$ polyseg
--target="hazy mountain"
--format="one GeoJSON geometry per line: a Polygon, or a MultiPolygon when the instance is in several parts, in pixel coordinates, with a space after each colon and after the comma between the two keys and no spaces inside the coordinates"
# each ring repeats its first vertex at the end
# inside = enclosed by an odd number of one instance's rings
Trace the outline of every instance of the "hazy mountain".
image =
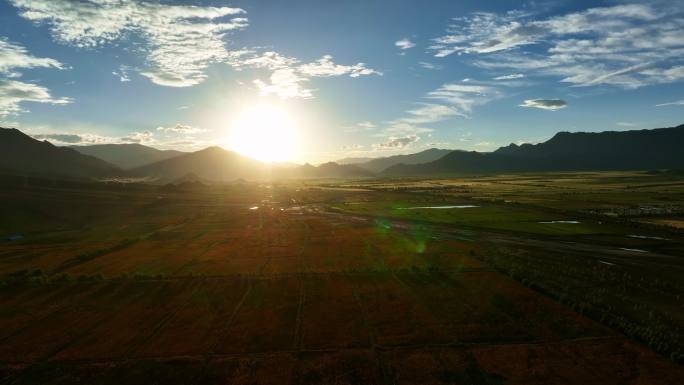
{"type": "Polygon", "coordinates": [[[297,168],[289,170],[281,170],[279,173],[280,176],[284,176],[300,178],[347,178],[370,177],[374,175],[373,173],[356,165],[342,165],[335,162],[330,162],[315,166],[306,164],[297,168]]]}
{"type": "Polygon", "coordinates": [[[377,173],[382,171],[389,167],[399,164],[405,164],[409,165],[414,164],[428,163],[439,159],[452,151],[453,150],[432,148],[417,153],[404,155],[398,155],[372,159],[361,162],[355,162],[356,165],[364,169],[377,173]]]}
{"type": "Polygon", "coordinates": [[[335,163],[342,165],[353,164],[358,164],[367,162],[378,158],[366,157],[346,157],[348,158],[343,158],[335,161],[335,163]]]}
{"type": "Polygon", "coordinates": [[[438,175],[507,172],[545,171],[600,170],[626,170],[679,169],[684,168],[684,153],[681,149],[684,142],[684,124],[676,127],[645,130],[621,131],[611,131],[595,133],[580,132],[576,133],[560,132],[548,141],[534,145],[528,144],[519,146],[514,144],[501,148],[491,153],[454,151],[435,161],[418,165],[407,165],[403,164],[390,167],[382,174],[393,176],[416,175],[438,175]]]}
{"type": "Polygon", "coordinates": [[[71,177],[96,177],[111,176],[117,174],[121,171],[118,167],[103,160],[87,155],[82,154],[70,148],[58,147],[46,141],[40,141],[32,138],[16,129],[0,128],[0,171],[5,173],[71,177]]]}
{"type": "Polygon", "coordinates": [[[186,154],[132,169],[130,172],[141,177],[152,177],[167,182],[177,180],[188,175],[192,175],[203,180],[220,181],[229,181],[237,179],[261,179],[271,177],[271,166],[258,161],[218,147],[210,147],[203,150],[186,154]]]}
{"type": "Polygon", "coordinates": [[[139,144],[101,144],[97,145],[77,146],[70,146],[75,150],[83,154],[94,156],[124,169],[129,169],[168,159],[185,154],[184,152],[172,150],[160,150],[139,144]]]}

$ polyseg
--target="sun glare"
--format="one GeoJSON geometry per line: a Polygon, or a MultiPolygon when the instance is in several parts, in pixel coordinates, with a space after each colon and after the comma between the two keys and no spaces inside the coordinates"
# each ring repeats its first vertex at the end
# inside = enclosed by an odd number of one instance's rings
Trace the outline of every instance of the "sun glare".
{"type": "Polygon", "coordinates": [[[265,104],[260,104],[244,110],[234,121],[230,129],[229,144],[233,150],[243,155],[267,162],[272,162],[293,160],[297,155],[300,140],[298,126],[285,109],[276,106],[265,104]]]}

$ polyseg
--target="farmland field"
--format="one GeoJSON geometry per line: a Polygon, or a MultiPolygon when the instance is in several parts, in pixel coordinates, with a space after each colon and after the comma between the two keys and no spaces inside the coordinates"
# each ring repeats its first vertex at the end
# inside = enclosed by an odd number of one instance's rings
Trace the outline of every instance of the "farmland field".
{"type": "Polygon", "coordinates": [[[0,276],[0,382],[16,384],[118,383],[429,384],[680,384],[684,374],[684,234],[680,225],[684,203],[684,178],[636,173],[565,173],[444,180],[411,180],[303,181],[165,186],[83,183],[4,177],[0,191],[0,276]]]}

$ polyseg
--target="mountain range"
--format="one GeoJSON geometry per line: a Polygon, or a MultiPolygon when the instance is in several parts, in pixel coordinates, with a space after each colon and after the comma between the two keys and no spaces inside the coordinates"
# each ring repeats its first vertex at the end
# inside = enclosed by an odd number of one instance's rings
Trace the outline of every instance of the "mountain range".
{"type": "Polygon", "coordinates": [[[135,143],[129,143],[125,144],[101,144],[93,145],[71,146],[71,148],[83,154],[93,156],[102,159],[123,169],[129,169],[168,159],[185,154],[184,152],[172,150],[161,150],[135,143]]]}
{"type": "Polygon", "coordinates": [[[684,169],[684,124],[675,127],[644,130],[618,131],[610,131],[594,133],[580,132],[559,132],[548,141],[537,144],[510,145],[489,153],[454,151],[435,161],[413,165],[402,164],[391,166],[381,173],[385,176],[424,176],[518,172],[550,171],[627,170],[684,169]]]}
{"type": "Polygon", "coordinates": [[[363,169],[365,169],[374,173],[378,173],[392,166],[399,164],[405,164],[409,165],[427,163],[437,160],[453,151],[454,150],[431,148],[414,154],[400,155],[396,155],[387,157],[373,158],[347,158],[337,162],[341,164],[353,164],[363,169]]]}
{"type": "Polygon", "coordinates": [[[226,181],[241,179],[322,178],[402,177],[441,176],[504,173],[509,172],[615,170],[654,170],[661,169],[684,170],[684,125],[674,127],[645,130],[595,132],[559,132],[547,141],[537,144],[509,145],[488,153],[471,151],[432,149],[413,154],[371,159],[355,164],[325,163],[318,166],[307,164],[302,166],[292,165],[267,164],[218,147],[211,147],[195,152],[162,151],[140,145],[102,145],[73,148],[55,146],[46,141],[39,141],[15,129],[0,128],[0,172],[8,174],[35,175],[78,178],[131,177],[149,178],[161,183],[172,183],[179,180],[226,181]]]}
{"type": "Polygon", "coordinates": [[[80,178],[113,176],[121,172],[118,167],[101,159],[91,156],[82,154],[73,149],[64,147],[57,147],[46,141],[36,140],[16,129],[0,128],[0,172],[14,174],[80,178]]]}

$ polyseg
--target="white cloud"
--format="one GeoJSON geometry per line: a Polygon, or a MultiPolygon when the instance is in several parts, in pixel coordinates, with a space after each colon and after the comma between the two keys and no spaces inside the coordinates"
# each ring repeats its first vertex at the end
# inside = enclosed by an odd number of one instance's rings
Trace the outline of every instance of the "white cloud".
{"type": "Polygon", "coordinates": [[[444,36],[434,39],[430,48],[435,56],[441,57],[453,54],[478,55],[475,65],[487,69],[529,70],[541,75],[560,77],[561,81],[577,86],[610,85],[625,88],[638,88],[646,85],[677,82],[684,79],[684,41],[681,37],[681,32],[684,28],[684,17],[677,5],[664,2],[655,2],[648,4],[626,4],[594,8],[536,20],[533,15],[514,11],[501,15],[489,13],[478,13],[453,19],[444,36]],[[533,44],[537,46],[534,52],[524,51],[524,46],[533,44]]]}
{"type": "Polygon", "coordinates": [[[405,116],[388,122],[384,131],[388,134],[416,134],[434,131],[430,128],[424,126],[457,117],[468,118],[470,117],[474,107],[485,104],[504,95],[499,89],[485,82],[470,81],[466,84],[458,83],[447,83],[428,93],[423,97],[431,102],[416,102],[417,108],[408,109],[405,116]]]}
{"type": "Polygon", "coordinates": [[[130,67],[123,65],[121,65],[118,71],[113,71],[112,74],[117,77],[118,77],[121,82],[130,82],[130,78],[128,72],[130,69],[130,67]]]}
{"type": "Polygon", "coordinates": [[[390,137],[386,142],[373,145],[374,149],[383,150],[391,150],[402,149],[408,147],[421,139],[415,135],[410,135],[402,137],[390,137]]]}
{"type": "Polygon", "coordinates": [[[297,71],[304,76],[317,77],[324,77],[345,75],[347,74],[351,77],[358,77],[364,75],[382,75],[382,73],[366,67],[364,63],[358,63],[354,65],[342,65],[336,64],[332,61],[333,57],[330,55],[325,55],[321,58],[311,63],[303,64],[297,67],[297,71]]]}
{"type": "Polygon", "coordinates": [[[242,66],[253,66],[257,68],[263,67],[273,70],[268,83],[259,79],[253,81],[262,95],[275,95],[283,99],[294,98],[308,99],[313,97],[313,90],[303,86],[313,77],[328,77],[348,75],[353,78],[369,75],[383,75],[379,71],[369,68],[363,63],[359,63],[352,65],[342,65],[334,63],[332,55],[326,55],[315,61],[308,63],[300,64],[297,59],[283,56],[273,52],[267,52],[246,59],[242,62],[242,66]]]}
{"type": "Polygon", "coordinates": [[[511,80],[523,78],[525,77],[525,75],[517,73],[515,74],[504,75],[500,76],[494,77],[494,80],[511,80]]]}
{"type": "Polygon", "coordinates": [[[559,99],[529,99],[531,100],[526,100],[520,105],[521,107],[536,108],[548,110],[556,110],[564,108],[567,106],[567,102],[563,100],[559,99]]]}
{"type": "Polygon", "coordinates": [[[414,43],[407,38],[403,38],[395,42],[395,46],[400,49],[402,50],[406,50],[415,47],[415,43],[414,43]]]}
{"type": "Polygon", "coordinates": [[[675,101],[658,104],[656,106],[660,107],[661,106],[665,106],[680,105],[684,105],[684,99],[676,101],[675,101]]]}
{"type": "Polygon", "coordinates": [[[12,74],[12,77],[19,77],[11,73],[14,69],[29,68],[38,68],[36,67],[63,69],[63,64],[54,59],[36,57],[28,53],[28,52],[24,47],[10,42],[0,37],[0,73],[7,75],[12,74]]]}
{"type": "Polygon", "coordinates": [[[365,121],[357,123],[357,126],[363,129],[370,130],[375,128],[377,126],[373,123],[368,121],[365,121]]]}
{"type": "Polygon", "coordinates": [[[409,116],[401,119],[402,122],[413,124],[422,124],[439,122],[460,114],[456,108],[447,105],[427,103],[422,103],[421,107],[406,111],[409,116]]]}
{"type": "Polygon", "coordinates": [[[224,44],[224,37],[227,32],[247,26],[247,19],[237,16],[245,12],[241,9],[228,7],[209,7],[174,5],[128,0],[113,1],[107,0],[86,0],[82,1],[58,0],[10,0],[20,11],[21,16],[31,21],[48,23],[54,38],[59,42],[83,48],[92,48],[119,40],[129,34],[136,34],[145,41],[148,67],[142,74],[159,85],[183,87],[198,84],[206,78],[205,70],[209,64],[226,60],[229,56],[224,44]]]}
{"type": "MultiPolygon", "coordinates": [[[[270,51],[258,53],[258,49],[227,50],[226,37],[229,32],[245,28],[248,24],[244,9],[227,7],[171,5],[133,0],[10,0],[20,11],[21,16],[32,21],[49,25],[54,39],[62,43],[82,48],[92,48],[120,42],[134,34],[142,40],[147,67],[139,72],[157,85],[176,87],[189,87],[203,82],[207,76],[207,67],[215,62],[227,64],[238,70],[245,68],[265,69],[272,71],[269,82],[259,80],[254,82],[263,95],[275,94],[283,98],[312,98],[312,90],[304,88],[303,83],[312,77],[382,75],[377,71],[369,68],[363,63],[345,65],[335,64],[329,54],[311,63],[301,64],[298,59],[270,51]]],[[[123,81],[131,79],[123,67],[113,73],[123,81]]],[[[35,65],[56,64],[34,60],[35,65]]]]}
{"type": "Polygon", "coordinates": [[[348,132],[371,131],[377,128],[377,126],[373,123],[369,121],[363,121],[355,124],[351,126],[345,127],[345,131],[348,132]]]}
{"type": "Polygon", "coordinates": [[[422,61],[418,63],[422,68],[433,70],[441,70],[443,67],[441,65],[433,64],[435,63],[425,62],[422,61]]]}
{"type": "Polygon", "coordinates": [[[161,132],[167,133],[184,134],[194,134],[207,132],[208,130],[179,123],[174,126],[170,127],[166,127],[160,126],[155,129],[161,132]]]}
{"type": "Polygon", "coordinates": [[[154,143],[154,134],[149,131],[144,131],[142,132],[133,132],[121,138],[120,141],[124,143],[133,143],[146,144],[150,144],[154,143]]]}
{"type": "MultiPolygon", "coordinates": [[[[392,121],[388,122],[386,126],[383,131],[385,135],[406,135],[413,134],[428,133],[434,131],[434,130],[423,125],[419,125],[415,123],[411,123],[407,122],[403,119],[399,119],[392,121]]],[[[378,134],[374,136],[383,136],[382,134],[378,134]]]]}
{"type": "Polygon", "coordinates": [[[313,91],[310,89],[304,88],[303,83],[307,82],[309,79],[298,74],[295,69],[289,68],[283,68],[275,70],[271,75],[268,84],[259,79],[253,81],[259,90],[262,96],[275,95],[283,99],[295,98],[308,99],[313,98],[313,91]]]}
{"type": "Polygon", "coordinates": [[[637,125],[636,123],[628,122],[616,122],[616,125],[623,127],[633,127],[637,125]]]}
{"type": "Polygon", "coordinates": [[[23,102],[32,102],[54,104],[67,104],[73,101],[68,98],[54,98],[47,88],[34,84],[8,79],[4,79],[0,78],[0,117],[4,117],[22,112],[20,105],[23,102]]]}
{"type": "Polygon", "coordinates": [[[342,146],[341,149],[341,150],[346,151],[357,151],[361,150],[365,148],[365,146],[360,144],[355,144],[351,145],[342,146]]]}
{"type": "Polygon", "coordinates": [[[296,65],[299,61],[295,58],[285,56],[273,51],[264,52],[259,54],[251,50],[242,50],[234,54],[233,57],[234,61],[228,63],[239,69],[246,68],[265,68],[271,70],[286,68],[296,65]]]}
{"type": "MultiPolygon", "coordinates": [[[[90,123],[81,123],[75,122],[70,125],[74,131],[66,131],[50,126],[32,126],[20,128],[34,138],[40,140],[46,140],[56,145],[64,146],[79,145],[112,144],[127,144],[136,143],[163,149],[175,149],[185,151],[195,151],[215,144],[216,142],[207,138],[198,138],[188,135],[210,131],[197,129],[186,125],[175,125],[168,130],[163,127],[159,130],[145,130],[132,132],[119,136],[111,136],[94,133],[90,131],[94,126],[90,123]],[[176,126],[180,129],[175,130],[176,126]]],[[[100,127],[95,130],[111,130],[111,127],[100,127]]]]}
{"type": "Polygon", "coordinates": [[[51,94],[48,88],[38,85],[17,80],[23,75],[15,70],[37,68],[50,68],[63,69],[64,67],[59,61],[49,58],[42,58],[31,55],[25,48],[19,45],[0,38],[0,75],[4,75],[4,78],[0,78],[0,117],[4,117],[22,112],[20,104],[23,102],[33,102],[55,104],[66,104],[72,101],[68,98],[54,98],[51,94]]]}
{"type": "Polygon", "coordinates": [[[30,135],[35,139],[40,140],[46,140],[55,145],[84,145],[107,144],[117,143],[120,141],[116,138],[110,137],[87,133],[49,133],[45,134],[34,134],[30,135]]]}
{"type": "Polygon", "coordinates": [[[451,83],[443,85],[439,88],[427,94],[427,98],[440,101],[448,104],[454,112],[454,115],[465,117],[469,117],[472,111],[475,106],[484,104],[501,96],[500,91],[495,88],[488,85],[480,84],[465,84],[451,83]]]}

